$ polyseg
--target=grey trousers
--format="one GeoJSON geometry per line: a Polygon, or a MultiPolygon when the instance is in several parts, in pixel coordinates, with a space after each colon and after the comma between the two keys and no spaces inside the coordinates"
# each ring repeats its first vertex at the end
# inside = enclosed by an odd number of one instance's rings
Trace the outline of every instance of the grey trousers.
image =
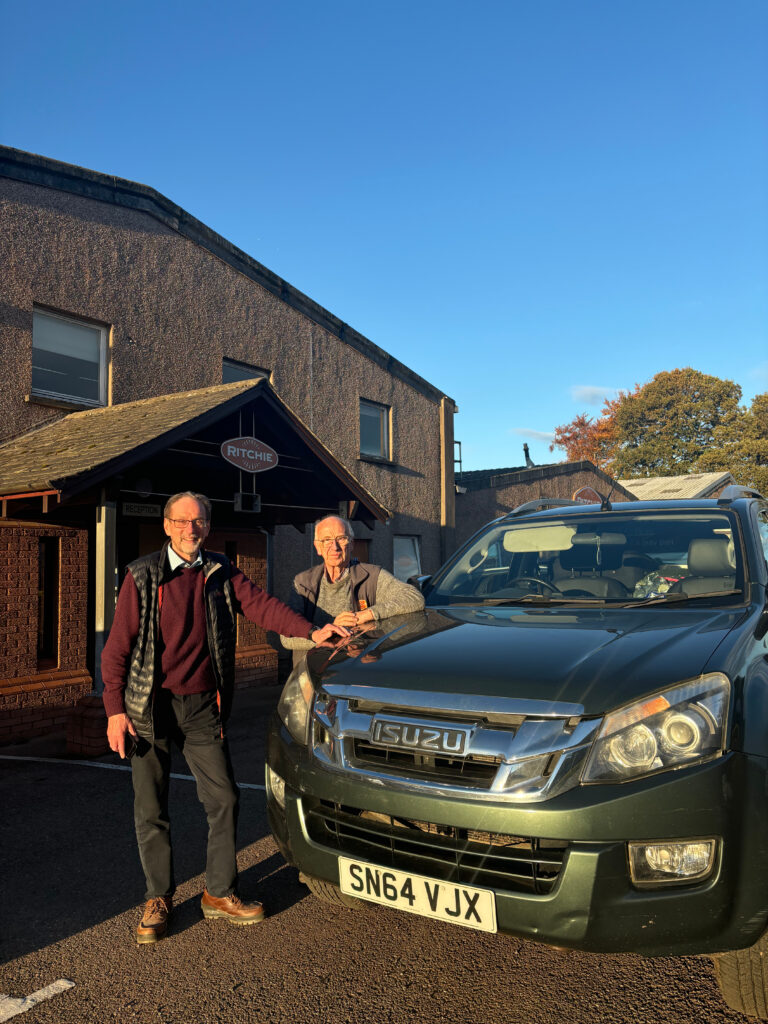
{"type": "Polygon", "coordinates": [[[175,887],[168,801],[172,742],[180,748],[197,783],[197,795],[207,814],[208,828],[206,888],[213,897],[226,896],[235,890],[237,878],[236,851],[236,833],[239,798],[226,741],[221,737],[221,724],[214,691],[180,697],[162,690],[156,695],[154,713],[154,736],[143,736],[131,761],[134,793],[134,820],[139,851],[146,880],[146,900],[155,896],[172,896],[175,887]]]}

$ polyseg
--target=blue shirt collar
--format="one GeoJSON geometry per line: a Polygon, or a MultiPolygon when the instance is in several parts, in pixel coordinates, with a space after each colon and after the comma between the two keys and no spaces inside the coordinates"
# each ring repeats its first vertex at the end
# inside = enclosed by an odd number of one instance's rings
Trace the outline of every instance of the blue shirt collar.
{"type": "Polygon", "coordinates": [[[177,554],[169,543],[167,550],[167,556],[171,570],[174,571],[179,568],[191,568],[203,565],[201,554],[199,550],[195,560],[190,563],[177,554]]]}

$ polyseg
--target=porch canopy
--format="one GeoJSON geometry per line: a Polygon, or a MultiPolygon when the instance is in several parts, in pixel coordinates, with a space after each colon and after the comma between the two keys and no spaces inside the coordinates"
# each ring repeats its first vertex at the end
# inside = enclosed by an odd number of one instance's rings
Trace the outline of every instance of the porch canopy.
{"type": "Polygon", "coordinates": [[[0,514],[5,518],[77,522],[89,508],[113,501],[122,504],[117,513],[140,516],[156,514],[170,494],[185,490],[200,491],[212,499],[215,526],[243,527],[249,525],[271,531],[278,525],[289,524],[300,528],[326,514],[343,512],[371,527],[375,520],[386,521],[391,515],[332,454],[263,379],[231,383],[70,414],[0,445],[0,514]]]}

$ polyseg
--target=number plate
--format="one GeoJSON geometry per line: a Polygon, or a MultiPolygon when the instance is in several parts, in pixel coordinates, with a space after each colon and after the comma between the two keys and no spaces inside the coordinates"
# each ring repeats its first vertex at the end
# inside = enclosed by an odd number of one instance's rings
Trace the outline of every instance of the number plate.
{"type": "Polygon", "coordinates": [[[340,888],[346,894],[416,914],[488,932],[497,932],[494,893],[489,890],[459,885],[412,873],[408,873],[363,862],[339,857],[340,888]]]}

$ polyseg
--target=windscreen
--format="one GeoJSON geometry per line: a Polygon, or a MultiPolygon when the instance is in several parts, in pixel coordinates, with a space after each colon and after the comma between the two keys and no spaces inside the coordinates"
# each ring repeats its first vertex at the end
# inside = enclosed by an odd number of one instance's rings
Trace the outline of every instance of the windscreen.
{"type": "Polygon", "coordinates": [[[495,523],[474,539],[435,577],[427,597],[429,604],[476,602],[511,603],[528,598],[555,601],[579,600],[630,603],[660,599],[669,594],[669,600],[734,597],[734,592],[743,590],[742,557],[734,520],[724,511],[653,514],[601,513],[495,523]]]}

